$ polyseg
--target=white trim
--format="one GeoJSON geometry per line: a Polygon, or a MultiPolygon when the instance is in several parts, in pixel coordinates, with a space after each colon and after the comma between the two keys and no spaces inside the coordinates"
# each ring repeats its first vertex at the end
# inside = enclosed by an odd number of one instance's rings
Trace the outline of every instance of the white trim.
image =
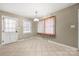
{"type": "Polygon", "coordinates": [[[59,43],[54,41],[48,40],[48,42],[58,45],[62,46],[63,47],[70,48],[68,49],[78,50],[78,48],[73,47],[63,44],[59,43]]]}

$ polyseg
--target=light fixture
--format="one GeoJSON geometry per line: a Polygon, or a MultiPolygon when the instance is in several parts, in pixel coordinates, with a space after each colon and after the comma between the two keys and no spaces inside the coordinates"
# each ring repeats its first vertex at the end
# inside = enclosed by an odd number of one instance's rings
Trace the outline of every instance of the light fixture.
{"type": "Polygon", "coordinates": [[[39,12],[35,11],[35,17],[33,21],[37,22],[36,21],[38,22],[39,20],[37,17],[37,13],[39,12]]]}

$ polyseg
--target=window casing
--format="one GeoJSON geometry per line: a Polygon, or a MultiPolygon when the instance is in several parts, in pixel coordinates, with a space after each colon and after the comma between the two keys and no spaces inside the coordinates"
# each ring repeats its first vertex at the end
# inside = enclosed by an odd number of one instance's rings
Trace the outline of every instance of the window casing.
{"type": "Polygon", "coordinates": [[[30,21],[26,19],[24,19],[23,22],[23,33],[31,33],[31,25],[32,27],[31,21],[30,21]]]}
{"type": "Polygon", "coordinates": [[[48,18],[50,19],[45,20],[45,33],[48,34],[55,34],[55,22],[53,18],[48,18]]]}
{"type": "Polygon", "coordinates": [[[55,16],[53,16],[48,18],[47,18],[38,22],[38,33],[41,34],[54,35],[56,34],[56,21],[55,23],[56,19],[55,16]]]}
{"type": "Polygon", "coordinates": [[[38,33],[44,33],[44,21],[40,21],[39,23],[38,21],[38,33]]]}

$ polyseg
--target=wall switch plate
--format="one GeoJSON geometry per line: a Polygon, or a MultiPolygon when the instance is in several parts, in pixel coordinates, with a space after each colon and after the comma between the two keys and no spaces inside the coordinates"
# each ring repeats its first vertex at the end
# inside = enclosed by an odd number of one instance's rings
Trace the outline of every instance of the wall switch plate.
{"type": "Polygon", "coordinates": [[[70,28],[75,28],[75,25],[70,25],[70,28]]]}

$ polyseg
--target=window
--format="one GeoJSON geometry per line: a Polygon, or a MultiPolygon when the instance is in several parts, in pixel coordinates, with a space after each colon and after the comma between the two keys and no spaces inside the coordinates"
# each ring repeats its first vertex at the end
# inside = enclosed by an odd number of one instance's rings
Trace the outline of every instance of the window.
{"type": "Polygon", "coordinates": [[[6,32],[16,32],[16,27],[17,23],[16,25],[16,19],[11,17],[5,16],[3,19],[3,31],[6,32]]]}
{"type": "Polygon", "coordinates": [[[55,22],[53,18],[48,18],[50,19],[46,19],[45,22],[45,33],[48,34],[55,34],[55,22]]]}
{"type": "Polygon", "coordinates": [[[39,23],[38,21],[38,33],[44,33],[44,21],[40,21],[39,23]]]}
{"type": "Polygon", "coordinates": [[[26,19],[24,20],[23,21],[23,33],[30,33],[31,31],[31,21],[30,21],[26,19]]]}
{"type": "Polygon", "coordinates": [[[55,35],[55,17],[54,16],[52,17],[47,18],[42,21],[39,21],[38,24],[38,33],[41,33],[51,35],[55,35]]]}

